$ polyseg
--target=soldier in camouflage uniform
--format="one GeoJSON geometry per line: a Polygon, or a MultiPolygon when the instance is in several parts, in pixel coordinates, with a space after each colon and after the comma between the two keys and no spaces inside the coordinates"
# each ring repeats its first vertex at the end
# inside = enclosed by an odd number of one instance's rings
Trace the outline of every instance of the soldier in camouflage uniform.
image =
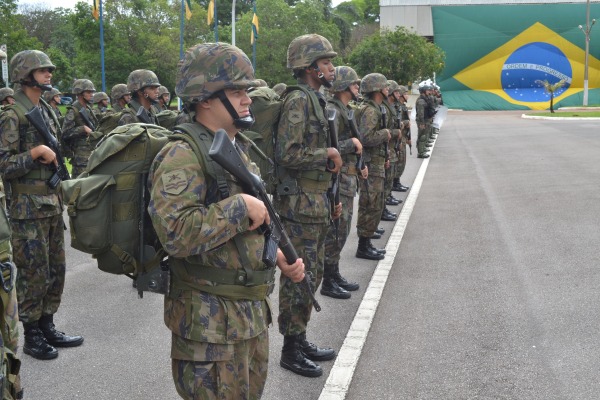
{"type": "Polygon", "coordinates": [[[2,107],[7,105],[14,104],[15,100],[14,99],[14,93],[13,89],[9,88],[0,88],[0,109],[2,109],[2,107]]]}
{"type": "Polygon", "coordinates": [[[128,89],[126,84],[117,84],[111,89],[112,109],[114,113],[123,111],[127,106],[131,100],[131,94],[128,89]]]}
{"type": "Polygon", "coordinates": [[[93,83],[89,80],[85,79],[77,79],[73,85],[73,93],[77,95],[77,100],[68,110],[65,117],[62,129],[63,133],[62,140],[70,149],[72,153],[71,161],[72,169],[72,176],[76,177],[85,171],[90,156],[95,146],[95,142],[97,138],[93,133],[98,126],[98,120],[94,114],[92,107],[92,101],[95,90],[93,83]]]}
{"type": "Polygon", "coordinates": [[[43,93],[43,98],[50,107],[55,114],[61,126],[64,122],[64,118],[58,106],[62,102],[60,97],[62,94],[58,89],[54,88],[51,90],[43,93]]]}
{"type": "Polygon", "coordinates": [[[418,158],[429,158],[429,154],[427,153],[428,145],[429,134],[431,126],[431,117],[429,117],[429,103],[428,99],[429,93],[429,87],[424,85],[419,88],[420,95],[415,104],[416,112],[416,121],[418,129],[418,141],[417,145],[418,153],[418,158]]]}
{"type": "Polygon", "coordinates": [[[0,118],[0,169],[3,179],[11,188],[11,199],[8,211],[10,219],[14,260],[18,267],[17,286],[19,306],[19,316],[25,330],[24,353],[43,360],[58,357],[57,347],[71,347],[80,345],[84,339],[80,336],[68,336],[55,329],[53,318],[59,307],[63,290],[65,277],[64,227],[60,186],[53,190],[46,182],[53,172],[49,166],[56,163],[56,154],[44,144],[33,126],[26,124],[25,113],[34,107],[40,107],[47,125],[54,135],[60,128],[53,113],[41,99],[42,91],[51,90],[50,80],[55,67],[46,54],[36,50],[28,50],[15,54],[10,63],[10,77],[12,82],[22,85],[15,93],[16,104],[4,112],[0,118]]]}
{"type": "Polygon", "coordinates": [[[406,105],[408,98],[408,88],[405,86],[399,86],[397,91],[394,92],[397,102],[397,112],[400,114],[402,123],[402,138],[399,149],[399,159],[393,183],[392,190],[400,192],[405,192],[410,188],[401,184],[400,179],[405,169],[407,158],[406,149],[406,145],[412,146],[410,131],[410,119],[408,109],[406,105]]]}
{"type": "Polygon", "coordinates": [[[371,240],[376,230],[384,208],[384,188],[386,159],[385,146],[392,138],[391,130],[383,125],[381,107],[388,94],[388,81],[384,75],[377,73],[372,73],[363,77],[360,88],[365,100],[358,113],[358,121],[359,130],[363,137],[363,153],[369,169],[369,175],[367,179],[361,182],[357,223],[357,230],[359,241],[356,257],[374,260],[383,260],[385,250],[378,250],[372,245],[371,240]]]}
{"type": "Polygon", "coordinates": [[[354,198],[358,189],[358,175],[364,180],[368,175],[368,168],[360,171],[356,164],[362,151],[362,145],[359,138],[355,136],[350,127],[348,112],[350,109],[348,105],[351,100],[356,100],[358,94],[360,79],[357,74],[352,68],[345,66],[337,66],[335,70],[335,79],[330,90],[334,97],[328,101],[328,108],[336,110],[336,121],[338,136],[338,150],[342,156],[343,165],[337,179],[339,183],[340,199],[342,206],[342,213],[339,219],[339,226],[336,235],[335,226],[331,224],[326,237],[325,246],[325,259],[323,280],[320,294],[335,298],[346,299],[351,297],[350,291],[358,290],[359,284],[352,282],[348,282],[340,273],[340,255],[351,229],[354,198]]]}
{"type": "Polygon", "coordinates": [[[157,102],[158,92],[160,85],[159,81],[155,73],[149,70],[140,69],[132,72],[128,75],[127,89],[130,91],[132,98],[128,105],[131,112],[124,112],[119,121],[118,125],[124,125],[132,123],[145,123],[159,125],[156,115],[156,111],[154,106],[157,102]]]}
{"type": "Polygon", "coordinates": [[[392,196],[392,186],[394,177],[398,162],[398,155],[396,150],[399,146],[402,134],[401,126],[398,125],[398,114],[396,108],[396,99],[394,94],[398,89],[399,85],[393,80],[388,80],[388,96],[383,100],[382,105],[386,108],[387,118],[386,117],[387,127],[391,133],[392,137],[390,141],[388,150],[389,166],[385,171],[385,182],[384,186],[385,204],[382,219],[388,221],[394,221],[398,216],[387,209],[387,205],[394,206],[401,204],[403,201],[392,196]]]}
{"type": "MultiPolygon", "coordinates": [[[[184,399],[257,399],[261,397],[266,379],[269,347],[267,327],[272,321],[267,295],[273,287],[275,271],[266,268],[262,261],[264,236],[255,230],[264,222],[269,222],[266,206],[255,197],[243,193],[239,183],[224,171],[222,177],[227,185],[219,185],[206,166],[208,154],[196,154],[186,141],[177,139],[166,144],[156,157],[149,173],[150,204],[149,209],[155,230],[169,258],[171,273],[170,293],[165,297],[165,323],[172,332],[172,372],[177,391],[184,399]],[[248,277],[245,285],[237,280],[241,276],[248,277]]],[[[246,166],[254,173],[259,173],[258,167],[248,159],[249,142],[236,135],[240,129],[249,127],[254,121],[248,109],[251,103],[246,90],[255,84],[252,63],[238,47],[223,43],[204,43],[190,48],[179,63],[176,92],[189,109],[194,111],[195,120],[185,126],[187,134],[211,143],[216,129],[223,128],[239,150],[246,166]]],[[[304,276],[302,259],[289,266],[279,250],[276,261],[283,274],[298,283],[304,276]]]]}
{"type": "Polygon", "coordinates": [[[168,110],[168,106],[170,99],[170,93],[168,89],[164,86],[160,86],[158,90],[158,95],[156,107],[159,111],[168,110]]]}
{"type": "MultiPolygon", "coordinates": [[[[331,87],[335,71],[331,59],[337,55],[327,39],[317,34],[310,34],[295,38],[289,45],[287,55],[287,67],[291,69],[298,81],[298,88],[288,91],[283,103],[279,122],[274,153],[278,177],[280,181],[274,203],[293,245],[303,259],[316,291],[321,281],[324,265],[324,243],[332,216],[327,191],[331,184],[332,174],[339,172],[342,162],[339,152],[331,145],[324,110],[326,103],[324,95],[318,91],[322,86],[331,87]]],[[[306,340],[306,332],[313,305],[311,298],[289,279],[282,275],[280,282],[278,325],[280,333],[285,336],[280,363],[282,367],[304,376],[314,377],[322,375],[322,368],[312,361],[332,360],[337,355],[331,348],[320,348],[306,340]]],[[[335,213],[341,213],[341,206],[335,213]]]]}
{"type": "Polygon", "coordinates": [[[112,111],[108,109],[109,99],[108,95],[104,92],[97,92],[93,94],[92,103],[96,105],[96,108],[93,108],[93,112],[95,117],[98,122],[106,115],[112,111]]]}

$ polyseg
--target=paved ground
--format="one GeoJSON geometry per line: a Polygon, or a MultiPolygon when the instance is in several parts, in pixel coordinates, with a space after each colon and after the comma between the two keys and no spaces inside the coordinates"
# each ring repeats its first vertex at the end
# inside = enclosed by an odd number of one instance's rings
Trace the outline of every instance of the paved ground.
{"type": "MultiPolygon", "coordinates": [[[[436,144],[415,207],[402,240],[349,389],[346,399],[595,399],[600,390],[596,374],[599,365],[598,312],[600,306],[598,260],[599,192],[598,187],[600,139],[597,122],[520,120],[520,112],[451,112],[436,144]]],[[[83,347],[61,350],[57,360],[41,362],[23,355],[23,379],[28,399],[178,399],[171,382],[169,352],[170,336],[162,321],[162,297],[150,294],[139,300],[128,279],[99,272],[89,256],[68,248],[68,269],[64,300],[56,319],[58,328],[86,336],[83,347]]],[[[341,347],[377,263],[354,258],[356,238],[352,236],[342,257],[345,274],[362,285],[349,301],[318,297],[324,310],[312,317],[308,337],[318,343],[341,347]]],[[[300,378],[277,366],[282,340],[275,327],[271,329],[271,365],[264,399],[318,399],[334,362],[324,362],[325,376],[316,379],[300,378]]],[[[422,163],[413,152],[403,183],[411,186],[422,163]]],[[[378,244],[383,247],[394,223],[381,223],[388,231],[378,244]]]]}

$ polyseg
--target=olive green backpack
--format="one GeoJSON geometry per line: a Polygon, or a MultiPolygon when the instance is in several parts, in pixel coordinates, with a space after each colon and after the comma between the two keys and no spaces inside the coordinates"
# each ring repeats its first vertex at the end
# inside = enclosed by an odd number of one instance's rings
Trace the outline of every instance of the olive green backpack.
{"type": "MultiPolygon", "coordinates": [[[[165,254],[153,228],[147,210],[149,196],[146,183],[149,169],[154,158],[167,141],[171,132],[155,125],[136,123],[117,127],[102,139],[91,155],[86,170],[79,178],[62,182],[62,188],[69,218],[72,247],[93,256],[97,261],[100,270],[115,274],[124,274],[138,281],[138,290],[141,296],[143,290],[147,290],[160,292],[161,288],[140,287],[140,281],[152,273],[157,273],[159,268],[167,268],[160,265],[165,254]]],[[[150,286],[159,283],[147,281],[150,286]]]]}

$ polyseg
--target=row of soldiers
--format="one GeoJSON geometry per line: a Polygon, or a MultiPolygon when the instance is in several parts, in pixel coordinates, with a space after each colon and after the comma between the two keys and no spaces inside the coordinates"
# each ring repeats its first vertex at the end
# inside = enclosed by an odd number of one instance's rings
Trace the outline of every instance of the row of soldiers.
{"type": "MultiPolygon", "coordinates": [[[[300,259],[288,261],[280,250],[276,256],[280,271],[278,328],[284,338],[280,366],[308,378],[323,375],[317,362],[335,359],[336,350],[311,343],[306,336],[313,306],[312,298],[296,284],[307,276],[315,292],[322,282],[321,293],[334,298],[347,298],[360,286],[345,279],[340,272],[340,254],[350,232],[354,197],[359,192],[357,257],[380,261],[386,252],[373,246],[371,240],[383,234],[379,221],[393,221],[398,217],[385,206],[401,204],[391,193],[410,189],[399,182],[406,163],[406,146],[412,146],[407,106],[407,89],[375,72],[361,78],[350,66],[334,66],[332,60],[337,54],[327,39],[314,33],[297,37],[288,46],[287,64],[298,84],[284,91],[273,156],[280,186],[273,198],[274,207],[300,259]],[[331,206],[328,194],[335,176],[340,185],[340,201],[331,206]],[[326,118],[332,108],[337,111],[331,125],[326,118]],[[364,102],[356,104],[361,94],[364,102]],[[323,88],[331,93],[329,100],[323,88]]],[[[270,218],[263,202],[243,192],[238,181],[227,175],[225,192],[206,168],[202,146],[192,146],[176,134],[155,158],[148,180],[150,195],[149,211],[156,233],[169,257],[172,270],[171,291],[165,300],[165,322],[172,332],[173,377],[178,393],[184,398],[260,398],[266,378],[268,355],[267,327],[272,321],[267,297],[273,286],[274,273],[261,261],[265,237],[256,229],[270,218]],[[223,285],[235,271],[245,271],[248,282],[223,285]],[[208,277],[192,272],[210,270],[208,277]]],[[[64,282],[64,238],[60,189],[45,188],[49,164],[56,164],[56,156],[12,110],[0,114],[0,173],[15,189],[9,209],[12,229],[21,232],[27,227],[37,226],[35,238],[15,242],[15,261],[19,269],[19,304],[25,329],[25,353],[42,360],[57,357],[55,346],[78,346],[84,338],[56,331],[51,317],[58,308],[64,282]],[[45,199],[40,208],[46,215],[29,215],[33,200],[45,199]],[[34,268],[48,271],[48,279],[42,283],[28,272],[34,268]],[[37,287],[49,283],[52,289],[42,293],[37,287]],[[28,240],[36,244],[22,250],[28,240]],[[45,309],[46,296],[53,296],[45,309]]],[[[254,120],[248,90],[264,84],[256,78],[249,58],[238,48],[224,43],[203,43],[190,48],[178,65],[176,93],[187,111],[179,116],[176,123],[187,121],[186,129],[173,128],[180,135],[212,138],[219,128],[224,128],[252,172],[259,172],[248,156],[249,142],[237,133],[250,128],[254,120]]],[[[50,78],[55,67],[44,53],[34,50],[18,53],[11,61],[11,81],[22,85],[13,98],[27,107],[40,106],[53,133],[81,154],[71,156],[75,174],[83,169],[96,138],[90,125],[98,126],[109,114],[95,116],[91,107],[94,91],[92,82],[78,79],[73,86],[78,101],[68,110],[61,128],[52,109],[40,97],[47,91],[53,100],[61,94],[51,92],[50,78]]],[[[135,122],[160,124],[155,107],[160,85],[153,71],[137,70],[130,74],[127,85],[116,86],[110,91],[119,125],[135,122]]],[[[431,120],[424,115],[423,124],[417,116],[417,124],[427,132],[431,120]]]]}

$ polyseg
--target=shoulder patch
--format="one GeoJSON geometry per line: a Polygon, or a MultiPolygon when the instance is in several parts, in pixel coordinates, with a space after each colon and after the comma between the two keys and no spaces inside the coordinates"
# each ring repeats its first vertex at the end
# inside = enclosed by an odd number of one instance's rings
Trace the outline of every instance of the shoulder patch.
{"type": "Polygon", "coordinates": [[[188,185],[187,177],[184,170],[180,169],[171,172],[167,174],[162,174],[163,189],[165,192],[173,195],[177,195],[183,192],[183,191],[188,185]]]}
{"type": "Polygon", "coordinates": [[[302,113],[301,112],[297,110],[293,110],[288,113],[288,121],[292,124],[294,125],[300,123],[303,119],[302,113]]]}

